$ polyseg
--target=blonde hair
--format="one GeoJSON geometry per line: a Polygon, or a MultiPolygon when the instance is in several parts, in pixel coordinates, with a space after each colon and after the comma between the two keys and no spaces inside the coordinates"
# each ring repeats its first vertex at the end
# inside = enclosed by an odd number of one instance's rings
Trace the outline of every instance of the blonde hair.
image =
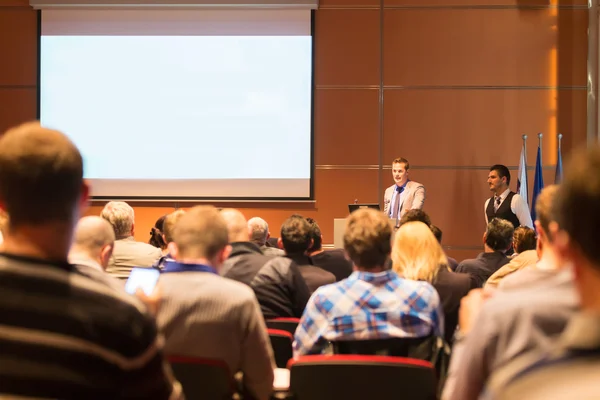
{"type": "Polygon", "coordinates": [[[177,245],[180,258],[206,258],[210,259],[214,257],[227,246],[229,242],[227,226],[225,221],[215,207],[211,206],[195,206],[187,212],[183,214],[175,226],[173,233],[173,242],[177,245]]]}
{"type": "Polygon", "coordinates": [[[116,238],[119,239],[125,238],[131,235],[134,223],[134,209],[125,202],[117,201],[111,201],[107,203],[102,211],[100,216],[111,224],[114,230],[116,238]]]}
{"type": "Polygon", "coordinates": [[[173,233],[176,225],[179,220],[185,215],[186,211],[182,209],[178,209],[165,216],[163,223],[162,231],[166,244],[173,242],[173,233]]]}
{"type": "Polygon", "coordinates": [[[447,257],[443,251],[441,246],[428,226],[424,223],[414,221],[402,225],[395,235],[392,250],[392,254],[393,270],[407,279],[426,281],[432,283],[437,275],[440,267],[447,266],[447,257]]]}

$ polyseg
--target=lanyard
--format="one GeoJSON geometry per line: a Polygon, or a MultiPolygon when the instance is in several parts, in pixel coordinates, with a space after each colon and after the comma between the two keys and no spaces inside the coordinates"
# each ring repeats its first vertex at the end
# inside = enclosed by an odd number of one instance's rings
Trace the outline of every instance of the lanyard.
{"type": "Polygon", "coordinates": [[[162,273],[189,272],[207,272],[217,274],[216,270],[212,266],[199,264],[190,264],[180,263],[176,261],[166,261],[164,264],[164,268],[162,273]]]}

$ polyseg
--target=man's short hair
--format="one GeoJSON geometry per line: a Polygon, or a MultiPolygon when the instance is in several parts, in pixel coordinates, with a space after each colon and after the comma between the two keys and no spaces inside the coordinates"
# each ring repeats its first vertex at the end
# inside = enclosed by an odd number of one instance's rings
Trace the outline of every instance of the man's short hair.
{"type": "Polygon", "coordinates": [[[401,226],[408,222],[421,222],[429,226],[431,225],[431,220],[428,214],[424,211],[420,209],[411,209],[404,214],[399,221],[398,225],[401,226]]]}
{"type": "Polygon", "coordinates": [[[311,227],[311,237],[313,240],[313,245],[309,248],[308,252],[313,252],[318,251],[322,249],[322,233],[320,228],[316,221],[312,218],[308,217],[306,219],[311,227]]]}
{"type": "Polygon", "coordinates": [[[535,206],[536,216],[536,220],[540,222],[541,227],[544,231],[549,241],[552,241],[552,237],[549,233],[549,224],[553,221],[552,212],[552,207],[556,194],[558,190],[558,185],[547,185],[542,191],[541,191],[536,200],[535,206]]]}
{"type": "Polygon", "coordinates": [[[583,256],[591,262],[597,270],[600,270],[600,249],[596,234],[600,221],[600,148],[596,146],[592,148],[579,150],[574,153],[565,166],[565,176],[557,191],[552,207],[552,214],[561,229],[567,232],[571,240],[580,250],[583,256]]]}
{"type": "Polygon", "coordinates": [[[226,208],[221,210],[220,211],[221,215],[225,222],[228,230],[228,234],[230,243],[237,242],[249,242],[249,231],[247,221],[243,213],[236,209],[232,208],[226,208]]]}
{"type": "Polygon", "coordinates": [[[402,157],[397,157],[399,158],[394,159],[392,163],[392,167],[393,165],[394,164],[398,164],[396,163],[404,164],[405,171],[406,170],[408,170],[410,168],[409,161],[406,159],[402,157]]]}
{"type": "Polygon", "coordinates": [[[303,216],[294,214],[284,221],[281,227],[281,239],[286,253],[291,254],[301,254],[307,251],[311,245],[312,233],[311,225],[309,223],[303,216]]]}
{"type": "Polygon", "coordinates": [[[355,265],[368,269],[384,265],[391,251],[391,245],[392,229],[388,219],[382,212],[372,209],[360,209],[353,212],[347,219],[343,238],[344,248],[346,252],[355,265]]]}
{"type": "Polygon", "coordinates": [[[173,234],[173,241],[177,246],[180,258],[205,258],[210,259],[214,257],[227,246],[229,242],[227,226],[219,211],[214,206],[196,206],[181,216],[174,229],[173,234]]]}
{"type": "Polygon", "coordinates": [[[173,232],[177,223],[186,212],[182,208],[172,212],[166,216],[163,222],[163,227],[162,232],[165,237],[166,244],[173,242],[173,232]]]}
{"type": "Polygon", "coordinates": [[[522,253],[523,251],[532,250],[536,249],[536,235],[534,230],[526,226],[519,226],[514,230],[513,237],[513,246],[516,253],[522,253]]]}
{"type": "Polygon", "coordinates": [[[441,229],[438,227],[434,225],[430,225],[430,228],[435,237],[439,244],[440,243],[441,245],[443,233],[441,229]]]}
{"type": "Polygon", "coordinates": [[[117,201],[111,201],[107,203],[102,211],[100,216],[110,223],[113,227],[117,240],[131,236],[134,223],[134,209],[125,202],[117,201]]]}
{"type": "Polygon", "coordinates": [[[498,175],[499,178],[506,177],[506,182],[508,186],[510,183],[511,178],[509,169],[504,165],[498,164],[496,164],[490,167],[490,171],[496,171],[498,175]]]}
{"type": "Polygon", "coordinates": [[[73,247],[80,250],[84,250],[93,255],[106,245],[112,245],[115,240],[115,236],[113,228],[105,219],[97,216],[87,216],[80,219],[76,226],[73,237],[73,247]]]}
{"type": "Polygon", "coordinates": [[[250,241],[260,246],[266,245],[267,238],[269,233],[269,228],[267,222],[263,219],[259,217],[254,217],[249,220],[248,221],[247,225],[250,232],[250,241]]]}
{"type": "Polygon", "coordinates": [[[514,230],[512,223],[506,220],[498,218],[493,218],[487,225],[485,242],[493,251],[506,251],[510,246],[512,242],[514,230]]]}
{"type": "Polygon", "coordinates": [[[0,199],[4,204],[10,217],[10,225],[15,226],[23,224],[41,224],[39,223],[73,221],[75,215],[74,211],[81,199],[83,184],[83,163],[81,155],[76,146],[63,134],[57,131],[43,128],[36,122],[21,125],[7,131],[0,139],[0,199]]]}

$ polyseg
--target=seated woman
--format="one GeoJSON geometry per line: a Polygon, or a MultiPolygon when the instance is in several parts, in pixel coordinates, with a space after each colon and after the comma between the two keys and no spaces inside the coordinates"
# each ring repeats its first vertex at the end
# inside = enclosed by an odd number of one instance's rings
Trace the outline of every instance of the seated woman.
{"type": "Polygon", "coordinates": [[[159,217],[155,223],[154,227],[151,228],[150,234],[150,238],[148,243],[153,246],[161,249],[163,256],[168,252],[167,248],[167,244],[165,241],[163,234],[163,226],[166,215],[162,215],[164,216],[159,217]]]}
{"type": "Polygon", "coordinates": [[[461,299],[472,289],[472,281],[469,274],[453,273],[448,266],[448,260],[442,248],[428,226],[421,222],[410,222],[401,226],[395,236],[392,251],[392,269],[405,278],[420,281],[430,282],[438,292],[445,317],[445,338],[447,342],[451,343],[458,321],[458,315],[461,299]]]}
{"type": "Polygon", "coordinates": [[[488,279],[485,285],[485,289],[492,288],[496,288],[505,277],[515,272],[528,267],[533,266],[538,262],[538,255],[536,249],[536,245],[537,241],[535,231],[527,226],[520,226],[514,230],[513,237],[513,246],[516,254],[511,258],[510,262],[499,269],[488,279]]]}

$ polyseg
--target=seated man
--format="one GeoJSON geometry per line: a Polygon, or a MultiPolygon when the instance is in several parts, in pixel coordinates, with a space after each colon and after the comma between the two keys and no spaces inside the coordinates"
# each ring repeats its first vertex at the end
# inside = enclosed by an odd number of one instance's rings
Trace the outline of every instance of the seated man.
{"type": "Polygon", "coordinates": [[[351,214],[347,220],[344,236],[344,248],[354,264],[356,271],[348,278],[334,284],[319,288],[309,300],[305,312],[295,333],[294,356],[321,353],[327,341],[342,340],[361,340],[385,338],[405,338],[424,337],[433,334],[443,337],[444,317],[441,309],[439,296],[433,286],[426,282],[403,279],[394,272],[386,269],[384,265],[391,252],[392,229],[385,214],[372,209],[359,209],[351,214]]]}
{"type": "Polygon", "coordinates": [[[88,216],[80,219],[76,226],[74,234],[73,241],[69,254],[69,262],[84,271],[90,268],[100,271],[105,271],[107,267],[112,254],[115,240],[114,230],[110,224],[102,218],[95,216],[88,216]]]}
{"type": "Polygon", "coordinates": [[[6,132],[0,139],[0,206],[8,211],[10,218],[0,259],[0,360],[0,398],[23,399],[177,399],[180,391],[162,358],[162,339],[158,338],[154,320],[136,298],[103,282],[84,275],[66,260],[77,218],[87,205],[89,189],[83,178],[83,160],[76,146],[62,133],[40,127],[39,123],[28,123],[6,132]]]}
{"type": "Polygon", "coordinates": [[[243,214],[239,211],[234,209],[224,209],[220,212],[227,225],[230,243],[232,251],[220,270],[221,276],[241,282],[251,287],[255,293],[265,319],[271,319],[281,317],[289,317],[298,318],[302,315],[310,294],[307,286],[296,264],[289,258],[268,256],[263,254],[255,243],[249,241],[251,232],[243,214]]]}
{"type": "Polygon", "coordinates": [[[314,265],[310,257],[306,254],[313,242],[311,226],[305,218],[299,215],[293,215],[285,220],[281,228],[280,247],[283,247],[286,253],[286,257],[294,261],[298,266],[311,294],[319,287],[325,285],[336,282],[335,276],[331,273],[314,265]]]}
{"type": "Polygon", "coordinates": [[[267,330],[255,295],[247,285],[219,276],[219,269],[231,251],[228,241],[228,231],[225,222],[217,209],[211,206],[197,206],[185,213],[177,223],[173,232],[173,242],[168,244],[169,252],[176,261],[166,262],[159,280],[159,290],[162,296],[162,302],[157,315],[158,326],[165,339],[165,353],[169,355],[210,358],[224,360],[232,374],[242,371],[244,388],[257,400],[267,400],[272,390],[274,361],[267,330]]]}
{"type": "Polygon", "coordinates": [[[250,231],[250,241],[258,245],[263,254],[270,256],[284,256],[285,252],[279,248],[268,245],[268,240],[270,239],[270,235],[269,228],[267,222],[263,219],[259,217],[252,217],[248,222],[248,228],[250,231]]]}
{"type": "Polygon", "coordinates": [[[134,210],[126,202],[116,202],[112,201],[107,203],[101,213],[101,217],[108,221],[114,228],[116,239],[112,257],[107,268],[108,273],[120,279],[127,279],[133,267],[151,267],[161,256],[161,250],[149,244],[135,241],[134,236],[134,210]]]}
{"type": "Polygon", "coordinates": [[[335,249],[326,251],[322,249],[322,236],[320,228],[316,221],[311,218],[306,218],[312,228],[311,235],[314,242],[307,252],[313,264],[331,273],[336,277],[336,281],[342,280],[348,277],[353,271],[353,265],[346,257],[342,249],[335,249]]]}
{"type": "Polygon", "coordinates": [[[494,218],[489,223],[483,237],[484,245],[484,252],[480,253],[475,259],[467,259],[462,261],[455,270],[459,272],[469,273],[473,277],[475,287],[481,288],[491,275],[495,273],[498,269],[509,262],[508,258],[505,254],[507,250],[511,248],[514,227],[510,221],[494,218]]]}

